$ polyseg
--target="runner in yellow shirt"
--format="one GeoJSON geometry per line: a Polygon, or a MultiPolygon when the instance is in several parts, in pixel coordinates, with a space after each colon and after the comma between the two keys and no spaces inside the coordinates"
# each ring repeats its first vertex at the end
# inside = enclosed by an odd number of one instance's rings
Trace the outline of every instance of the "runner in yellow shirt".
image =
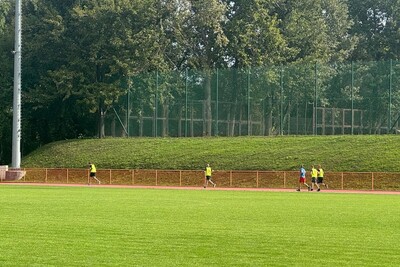
{"type": "Polygon", "coordinates": [[[216,187],[216,183],[213,182],[211,178],[212,176],[213,171],[212,168],[211,169],[209,162],[206,167],[204,172],[205,174],[205,179],[206,177],[204,188],[206,188],[207,187],[209,182],[214,186],[212,187],[216,187]]]}
{"type": "MultiPolygon", "coordinates": [[[[97,184],[101,184],[101,183],[99,179],[97,179],[96,174],[96,169],[95,165],[90,162],[89,162],[90,178],[96,179],[95,180],[99,183],[97,184]]],[[[90,181],[89,179],[89,183],[90,185],[90,181]]]]}
{"type": "Polygon", "coordinates": [[[318,188],[317,191],[320,191],[320,188],[317,182],[318,171],[314,166],[313,164],[311,167],[311,191],[313,191],[314,185],[318,188]]]}
{"type": "Polygon", "coordinates": [[[328,185],[327,184],[323,182],[324,176],[324,172],[321,166],[322,165],[318,165],[318,175],[317,179],[318,189],[317,191],[321,191],[320,190],[321,185],[324,185],[326,189],[328,189],[328,185]]]}

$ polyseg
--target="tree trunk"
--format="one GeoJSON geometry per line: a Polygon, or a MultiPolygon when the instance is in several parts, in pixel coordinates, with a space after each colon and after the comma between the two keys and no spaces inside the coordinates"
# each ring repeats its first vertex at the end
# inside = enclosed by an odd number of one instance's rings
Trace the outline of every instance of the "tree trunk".
{"type": "Polygon", "coordinates": [[[168,136],[169,132],[168,126],[169,124],[169,108],[168,99],[165,104],[164,102],[163,109],[163,122],[162,137],[164,137],[168,136]]]}
{"type": "Polygon", "coordinates": [[[183,113],[183,109],[181,109],[179,110],[178,121],[178,137],[182,137],[182,124],[183,118],[182,120],[183,113]]]}
{"type": "MultiPolygon", "coordinates": [[[[124,129],[121,129],[121,135],[119,136],[125,137],[127,136],[129,131],[128,126],[129,128],[128,123],[128,116],[126,113],[126,116],[123,116],[123,124],[127,132],[126,133],[124,129]]],[[[128,113],[129,113],[129,111],[125,111],[128,113]]]]}
{"type": "Polygon", "coordinates": [[[205,136],[211,136],[212,132],[212,114],[211,95],[211,75],[210,71],[208,71],[206,72],[205,83],[205,119],[206,123],[205,127],[205,136]]]}
{"type": "Polygon", "coordinates": [[[144,111],[140,110],[139,115],[139,137],[142,137],[143,135],[143,112],[144,111]]]}
{"type": "Polygon", "coordinates": [[[116,137],[116,116],[114,115],[112,119],[111,126],[111,135],[112,137],[116,137]]]}
{"type": "Polygon", "coordinates": [[[105,112],[101,106],[99,109],[99,138],[104,138],[105,136],[105,118],[106,110],[105,112]]]}
{"type": "Polygon", "coordinates": [[[272,127],[273,127],[272,123],[273,119],[272,108],[272,97],[269,97],[268,100],[267,110],[268,110],[266,122],[266,135],[269,136],[272,134],[272,127]]]}
{"type": "Polygon", "coordinates": [[[230,110],[231,118],[231,124],[229,136],[234,136],[236,121],[237,112],[238,108],[238,100],[240,91],[240,87],[238,83],[237,72],[237,70],[233,70],[232,76],[234,76],[232,78],[234,90],[233,95],[233,105],[231,105],[231,112],[230,110]]]}
{"type": "Polygon", "coordinates": [[[193,99],[191,102],[190,118],[190,136],[193,137],[194,137],[194,112],[193,99]]]}

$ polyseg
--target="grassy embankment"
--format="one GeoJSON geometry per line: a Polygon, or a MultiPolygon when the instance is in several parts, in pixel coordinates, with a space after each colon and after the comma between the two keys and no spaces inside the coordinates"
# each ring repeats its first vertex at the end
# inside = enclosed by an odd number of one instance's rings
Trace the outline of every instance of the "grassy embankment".
{"type": "Polygon", "coordinates": [[[400,136],[389,135],[381,136],[315,136],[264,137],[204,138],[117,138],[70,140],[52,143],[45,146],[24,157],[22,161],[22,167],[44,167],[87,168],[87,161],[92,161],[100,168],[125,169],[133,168],[150,169],[196,169],[203,168],[206,162],[210,162],[215,169],[224,170],[297,170],[299,165],[322,164],[326,170],[335,171],[379,171],[400,172],[400,136]]]}

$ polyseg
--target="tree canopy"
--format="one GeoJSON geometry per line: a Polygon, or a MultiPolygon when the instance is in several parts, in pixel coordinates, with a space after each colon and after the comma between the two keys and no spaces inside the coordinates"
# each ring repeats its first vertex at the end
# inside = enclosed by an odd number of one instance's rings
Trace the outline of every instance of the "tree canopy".
{"type": "MultiPolygon", "coordinates": [[[[211,132],[212,102],[211,86],[215,79],[215,69],[234,70],[276,66],[260,73],[254,72],[260,85],[264,79],[268,79],[269,89],[263,92],[254,92],[258,98],[273,101],[279,98],[279,94],[271,88],[285,81],[293,98],[286,100],[288,113],[294,107],[290,104],[293,99],[312,95],[311,91],[298,91],[299,87],[312,86],[302,75],[287,76],[280,82],[278,66],[289,64],[326,64],[365,60],[400,60],[400,0],[325,0],[321,1],[255,0],[72,0],[65,1],[49,0],[23,0],[23,60],[22,64],[23,116],[23,150],[25,154],[43,144],[57,140],[82,136],[104,136],[104,118],[114,111],[114,104],[129,92],[129,97],[142,108],[153,108],[159,104],[164,105],[166,114],[169,106],[177,103],[176,97],[182,94],[182,86],[173,87],[169,81],[186,78],[185,82],[191,82],[201,89],[196,93],[205,99],[206,136],[211,132]],[[133,75],[148,73],[148,77],[132,86],[133,75]],[[154,84],[161,72],[165,87],[155,88],[154,84]],[[186,75],[188,69],[200,71],[189,79],[186,75]],[[159,95],[159,103],[148,95],[159,95]],[[177,75],[166,75],[173,70],[177,75]]],[[[6,163],[10,160],[12,105],[14,9],[15,1],[0,0],[0,163],[6,163]]],[[[324,84],[325,79],[334,75],[340,80],[340,68],[333,66],[325,68],[320,80],[320,103],[334,102],[349,93],[344,89],[336,90],[324,84]]],[[[245,96],[246,85],[237,82],[238,72],[232,71],[231,81],[219,81],[232,87],[236,94],[229,101],[236,102],[245,96]]],[[[120,112],[127,114],[137,107],[131,107],[120,112]]],[[[313,72],[313,68],[304,68],[302,73],[313,72]]],[[[279,107],[266,107],[268,113],[279,107]]]]}

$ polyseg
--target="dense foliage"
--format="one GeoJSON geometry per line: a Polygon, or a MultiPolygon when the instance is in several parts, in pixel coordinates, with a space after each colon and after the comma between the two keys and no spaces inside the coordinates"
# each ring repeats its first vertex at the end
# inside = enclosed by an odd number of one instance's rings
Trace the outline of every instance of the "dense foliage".
{"type": "MultiPolygon", "coordinates": [[[[205,134],[209,135],[211,131],[211,107],[211,71],[215,68],[245,68],[269,65],[341,62],[363,60],[400,59],[399,0],[360,1],[356,0],[326,0],[317,2],[310,0],[295,1],[247,0],[168,1],[160,0],[70,0],[66,1],[46,0],[23,0],[23,112],[23,154],[27,153],[44,144],[57,140],[76,138],[80,136],[104,136],[104,119],[120,96],[125,95],[129,88],[137,108],[144,103],[152,103],[148,96],[154,89],[143,80],[143,85],[132,89],[128,78],[136,74],[160,71],[184,71],[188,69],[202,70],[204,74],[203,96],[206,101],[205,117],[207,122],[205,134]]],[[[13,53],[14,0],[0,0],[0,163],[10,162],[12,104],[13,53]]],[[[179,94],[180,88],[159,88],[160,99],[165,103],[172,101],[174,94],[179,94]]],[[[300,76],[291,81],[294,96],[303,97],[296,89],[304,83],[300,76]]],[[[320,87],[334,98],[335,94],[330,88],[320,87]]]]}

